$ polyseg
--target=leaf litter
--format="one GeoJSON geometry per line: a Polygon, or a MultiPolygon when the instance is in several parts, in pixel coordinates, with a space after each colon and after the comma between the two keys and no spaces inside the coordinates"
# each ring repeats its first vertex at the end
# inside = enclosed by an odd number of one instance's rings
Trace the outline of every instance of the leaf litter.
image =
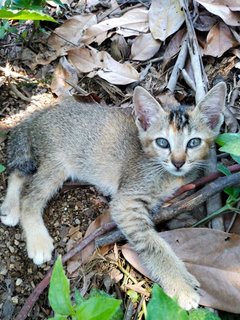
{"type": "MultiPolygon", "coordinates": [[[[102,103],[113,102],[120,105],[123,98],[130,99],[132,94],[131,84],[144,83],[150,91],[167,97],[166,105],[172,105],[171,98],[164,92],[171,70],[187,30],[183,27],[184,17],[178,1],[153,0],[151,4],[139,7],[117,6],[115,1],[110,1],[115,6],[105,9],[96,1],[87,1],[86,7],[81,1],[76,9],[69,1],[72,12],[67,14],[68,19],[61,25],[49,34],[48,40],[34,49],[35,54],[25,53],[25,62],[38,79],[44,78],[44,67],[51,67],[53,74],[51,89],[57,96],[68,95],[73,89],[71,85],[79,86],[89,92],[97,92],[102,99],[102,103]],[[149,66],[143,73],[143,61],[149,66]],[[160,64],[164,59],[164,69],[160,64]]],[[[239,236],[208,229],[183,229],[166,231],[161,233],[202,283],[202,304],[217,309],[240,313],[238,305],[239,297],[239,236]]],[[[236,92],[240,86],[236,71],[239,67],[239,48],[240,7],[236,1],[210,0],[198,0],[195,9],[191,8],[193,15],[198,11],[194,21],[208,76],[212,83],[216,77],[222,77],[232,86],[230,93],[236,92]]],[[[149,279],[142,276],[143,271],[136,258],[122,257],[126,254],[127,247],[109,246],[100,249],[93,255],[95,248],[92,244],[84,250],[82,254],[71,259],[67,265],[68,275],[74,279],[83,280],[82,293],[87,293],[92,286],[104,286],[107,291],[120,289],[128,299],[133,296],[131,292],[136,292],[135,311],[143,296],[145,301],[149,296],[151,283],[149,279]],[[139,272],[133,269],[131,263],[139,272]]],[[[82,239],[82,228],[71,220],[66,227],[62,226],[60,236],[61,250],[68,250],[82,239]]],[[[183,78],[178,85],[176,97],[185,96],[192,93],[186,86],[183,78]]],[[[91,232],[110,219],[104,215],[93,222],[87,233],[91,232]]],[[[230,103],[229,108],[233,115],[233,119],[239,119],[239,103],[230,103]]],[[[7,102],[7,114],[14,113],[14,106],[7,102]]],[[[7,56],[8,52],[3,48],[2,54],[7,56]]],[[[54,227],[60,227],[56,218],[54,227]]],[[[234,127],[232,119],[228,125],[234,127]]],[[[235,223],[232,230],[238,230],[235,223]]],[[[17,63],[21,66],[21,56],[17,63]]],[[[0,85],[4,86],[5,77],[0,85]]],[[[23,92],[27,92],[23,83],[23,92]]],[[[25,265],[31,265],[27,259],[25,265]]],[[[21,98],[14,96],[14,101],[21,98]]],[[[20,68],[15,64],[16,71],[20,68]]],[[[5,252],[7,257],[10,252],[5,252]]]]}

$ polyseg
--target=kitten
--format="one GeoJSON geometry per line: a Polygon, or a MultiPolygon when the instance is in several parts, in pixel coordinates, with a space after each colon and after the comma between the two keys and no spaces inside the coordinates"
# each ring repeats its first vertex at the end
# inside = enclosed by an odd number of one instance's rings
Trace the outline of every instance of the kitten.
{"type": "Polygon", "coordinates": [[[199,295],[195,290],[200,284],[187,270],[183,263],[179,260],[170,247],[155,230],[149,212],[161,201],[172,195],[177,188],[195,178],[198,172],[205,164],[211,147],[223,121],[222,113],[226,95],[226,87],[224,83],[218,83],[194,109],[181,107],[173,111],[165,111],[161,106],[142,86],[135,89],[133,98],[135,113],[135,119],[116,108],[110,109],[101,107],[96,103],[87,104],[78,102],[70,97],[61,103],[46,110],[35,113],[12,130],[8,144],[8,167],[10,171],[7,194],[1,208],[1,222],[12,227],[20,221],[26,237],[28,256],[37,264],[41,264],[51,259],[53,242],[43,222],[42,213],[47,202],[57,191],[68,178],[82,180],[94,185],[105,194],[110,194],[112,198],[110,205],[111,215],[131,245],[137,252],[154,280],[160,284],[169,296],[176,297],[180,306],[188,310],[197,307],[199,302],[199,295]]]}

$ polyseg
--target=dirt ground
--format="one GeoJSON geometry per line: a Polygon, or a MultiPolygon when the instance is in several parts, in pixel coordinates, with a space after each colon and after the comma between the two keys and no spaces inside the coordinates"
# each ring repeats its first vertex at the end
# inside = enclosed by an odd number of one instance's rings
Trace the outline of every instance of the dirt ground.
{"type": "MultiPolygon", "coordinates": [[[[28,258],[23,234],[19,226],[13,228],[7,227],[0,223],[0,320],[13,320],[34,288],[43,278],[57,256],[65,254],[69,249],[74,233],[79,241],[93,220],[100,214],[106,212],[107,202],[93,187],[82,186],[80,187],[65,187],[59,191],[49,203],[45,210],[44,219],[50,233],[54,240],[55,249],[52,261],[41,266],[37,266],[28,258]]],[[[8,36],[4,43],[0,43],[0,67],[5,67],[9,61],[15,73],[23,76],[21,80],[16,76],[11,77],[2,84],[2,73],[0,73],[0,130],[9,128],[19,121],[24,115],[26,110],[30,111],[48,104],[53,98],[50,87],[52,75],[57,65],[57,61],[35,68],[31,68],[31,55],[24,59],[22,53],[43,51],[46,38],[38,39],[38,33],[32,44],[31,50],[25,51],[27,44],[18,43],[18,38],[16,34],[8,36]],[[30,105],[15,92],[13,88],[17,88],[30,100],[32,96],[37,97],[30,105]]],[[[115,295],[123,299],[125,306],[127,305],[127,300],[117,285],[113,284],[106,275],[112,266],[106,258],[100,257],[94,264],[79,268],[72,278],[71,285],[80,289],[82,293],[86,293],[90,288],[95,286],[111,293],[114,291],[115,295]]],[[[124,86],[117,87],[98,77],[90,78],[83,76],[77,84],[88,92],[95,92],[107,104],[111,103],[117,105],[124,100],[125,106],[129,106],[132,89],[130,84],[127,91],[121,90],[124,86]]],[[[211,85],[221,80],[226,82],[231,90],[234,82],[239,81],[240,70],[233,67],[236,62],[228,53],[220,59],[209,57],[204,61],[208,78],[211,85]]],[[[154,87],[155,92],[162,92],[168,75],[173,66],[169,63],[169,69],[162,71],[160,63],[150,65],[145,81],[147,88],[154,87]]],[[[47,319],[52,315],[47,296],[46,289],[35,305],[28,318],[34,320],[47,319]]],[[[0,173],[0,205],[4,198],[7,185],[7,172],[0,173]]],[[[0,164],[6,164],[6,139],[0,135],[0,164]]],[[[229,120],[228,127],[234,127],[234,122],[240,121],[239,100],[231,110],[236,116],[229,120]]],[[[178,93],[178,100],[187,100],[189,91],[180,85],[178,93]]],[[[149,288],[148,280],[131,269],[127,267],[140,282],[144,279],[145,288],[149,288]]],[[[31,30],[32,26],[29,22],[24,25],[18,26],[20,35],[21,30],[31,30]]],[[[124,275],[115,269],[114,277],[118,279],[124,275]]],[[[222,318],[227,320],[240,319],[238,316],[222,318]]],[[[101,49],[111,45],[109,40],[101,49]]]]}

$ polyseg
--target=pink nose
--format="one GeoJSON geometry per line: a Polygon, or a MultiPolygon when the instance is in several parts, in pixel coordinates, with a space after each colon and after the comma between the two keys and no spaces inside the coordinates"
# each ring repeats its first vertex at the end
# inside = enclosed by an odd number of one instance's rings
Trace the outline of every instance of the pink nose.
{"type": "Polygon", "coordinates": [[[172,160],[173,165],[178,169],[180,169],[185,163],[185,161],[181,160],[182,161],[178,161],[172,160]]]}

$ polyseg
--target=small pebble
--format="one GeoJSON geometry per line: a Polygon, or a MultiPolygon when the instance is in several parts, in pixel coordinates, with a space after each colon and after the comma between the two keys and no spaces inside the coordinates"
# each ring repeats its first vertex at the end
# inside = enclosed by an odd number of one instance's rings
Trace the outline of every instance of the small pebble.
{"type": "Polygon", "coordinates": [[[17,278],[16,282],[16,286],[20,286],[22,284],[23,280],[19,278],[17,278]]]}
{"type": "Polygon", "coordinates": [[[15,296],[11,298],[11,299],[14,304],[18,304],[18,296],[15,296]]]}

